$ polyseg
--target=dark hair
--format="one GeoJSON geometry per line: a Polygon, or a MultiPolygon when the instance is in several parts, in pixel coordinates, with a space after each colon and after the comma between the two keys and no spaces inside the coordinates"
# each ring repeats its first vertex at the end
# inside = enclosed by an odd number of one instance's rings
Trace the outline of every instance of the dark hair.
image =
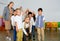
{"type": "Polygon", "coordinates": [[[12,11],[15,12],[17,10],[12,11]]]}
{"type": "Polygon", "coordinates": [[[28,12],[28,16],[30,14],[32,14],[32,12],[28,12]]]}
{"type": "Polygon", "coordinates": [[[10,4],[15,3],[11,1],[8,5],[9,8],[10,4]]]}
{"type": "Polygon", "coordinates": [[[38,11],[41,11],[39,10],[43,11],[43,9],[42,8],[38,8],[38,11]]]}
{"type": "Polygon", "coordinates": [[[33,17],[34,23],[36,21],[36,17],[34,13],[33,17]]]}
{"type": "MultiPolygon", "coordinates": [[[[14,13],[16,10],[13,10],[14,13]]],[[[12,16],[14,15],[13,13],[12,16]]]]}

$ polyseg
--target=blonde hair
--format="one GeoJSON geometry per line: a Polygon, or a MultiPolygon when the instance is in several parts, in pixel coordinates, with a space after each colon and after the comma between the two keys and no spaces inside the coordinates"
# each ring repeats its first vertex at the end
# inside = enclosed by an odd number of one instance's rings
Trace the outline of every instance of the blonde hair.
{"type": "Polygon", "coordinates": [[[23,21],[24,22],[26,18],[30,18],[28,17],[30,16],[26,15],[23,21]]]}
{"type": "MultiPolygon", "coordinates": [[[[28,14],[24,19],[24,22],[26,18],[29,18],[28,14]]],[[[24,23],[24,28],[26,28],[26,23],[24,23]]],[[[30,28],[30,21],[29,23],[29,30],[30,28]]]]}
{"type": "Polygon", "coordinates": [[[16,8],[16,10],[20,10],[20,8],[16,8]]]}

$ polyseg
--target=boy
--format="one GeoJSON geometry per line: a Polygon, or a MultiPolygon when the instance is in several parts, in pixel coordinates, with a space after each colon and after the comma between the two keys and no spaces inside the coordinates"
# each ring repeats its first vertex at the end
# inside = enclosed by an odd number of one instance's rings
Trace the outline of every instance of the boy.
{"type": "Polygon", "coordinates": [[[45,19],[43,15],[42,14],[43,11],[42,8],[39,8],[38,10],[38,14],[36,22],[37,31],[38,35],[38,41],[42,41],[40,40],[44,41],[44,21],[45,19]]]}
{"type": "Polygon", "coordinates": [[[28,37],[28,35],[23,26],[22,20],[23,22],[22,17],[23,13],[22,15],[21,12],[19,8],[17,8],[16,11],[17,11],[17,15],[15,17],[15,22],[17,34],[17,41],[22,41],[23,35],[23,31],[28,37]]]}

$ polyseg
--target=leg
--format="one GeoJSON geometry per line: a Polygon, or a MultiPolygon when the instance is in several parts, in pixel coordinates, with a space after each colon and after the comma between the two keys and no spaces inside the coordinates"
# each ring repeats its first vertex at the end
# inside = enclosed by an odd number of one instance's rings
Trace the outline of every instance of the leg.
{"type": "Polygon", "coordinates": [[[42,41],[44,41],[44,28],[41,28],[41,33],[42,39],[41,37],[42,41]]]}
{"type": "Polygon", "coordinates": [[[14,25],[14,41],[16,41],[16,27],[14,25]]]}
{"type": "Polygon", "coordinates": [[[37,28],[38,40],[39,41],[41,40],[40,33],[40,28],[37,28]]]}
{"type": "Polygon", "coordinates": [[[10,32],[11,26],[10,21],[5,21],[5,23],[6,35],[10,37],[10,32]]]}
{"type": "Polygon", "coordinates": [[[32,26],[32,41],[35,40],[35,26],[32,26]]]}
{"type": "Polygon", "coordinates": [[[21,29],[20,29],[18,33],[17,31],[17,41],[22,41],[23,35],[23,33],[21,29]]]}
{"type": "Polygon", "coordinates": [[[5,23],[6,35],[7,36],[6,39],[10,41],[11,41],[11,37],[10,33],[11,35],[10,31],[11,27],[10,21],[5,21],[5,23]]]}
{"type": "Polygon", "coordinates": [[[27,41],[26,38],[26,36],[23,32],[23,41],[27,41]]]}

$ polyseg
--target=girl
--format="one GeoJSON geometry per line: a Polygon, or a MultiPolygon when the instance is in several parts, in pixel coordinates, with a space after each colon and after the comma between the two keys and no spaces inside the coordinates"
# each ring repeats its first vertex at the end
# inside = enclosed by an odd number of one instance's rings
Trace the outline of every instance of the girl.
{"type": "Polygon", "coordinates": [[[11,21],[14,31],[14,41],[16,41],[16,28],[14,19],[16,15],[16,10],[14,10],[14,14],[13,12],[14,15],[11,17],[11,21]]]}
{"type": "Polygon", "coordinates": [[[28,15],[30,19],[30,21],[32,24],[32,41],[33,41],[33,37],[35,36],[35,23],[36,17],[35,19],[35,14],[31,12],[29,12],[28,15]]]}
{"type": "Polygon", "coordinates": [[[32,23],[33,21],[32,28],[32,40],[36,39],[35,38],[35,33],[36,35],[35,31],[36,33],[35,28],[36,30],[35,26],[36,16],[35,18],[35,13],[33,11],[32,16],[32,20],[33,18],[32,23]]]}
{"type": "Polygon", "coordinates": [[[31,30],[31,24],[28,16],[26,16],[23,23],[24,27],[24,28],[28,34],[28,35],[27,37],[24,33],[23,36],[23,41],[29,41],[29,39],[30,35],[29,37],[30,33],[29,33],[31,30]]]}

